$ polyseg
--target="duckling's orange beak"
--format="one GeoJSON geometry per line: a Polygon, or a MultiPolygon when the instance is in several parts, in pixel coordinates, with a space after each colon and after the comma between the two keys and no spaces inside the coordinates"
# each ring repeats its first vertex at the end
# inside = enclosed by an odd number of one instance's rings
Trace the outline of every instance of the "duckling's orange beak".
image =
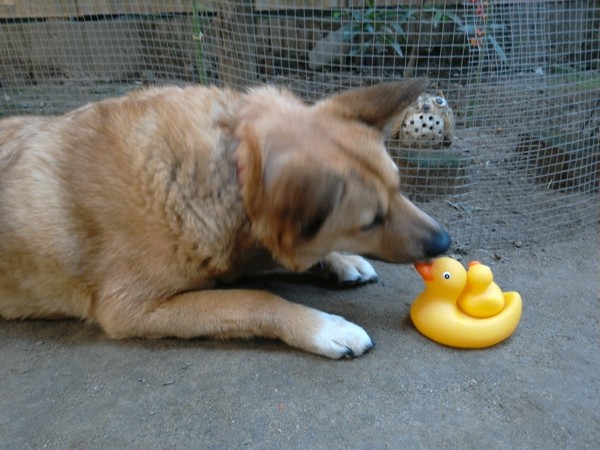
{"type": "Polygon", "coordinates": [[[414,267],[419,273],[425,281],[429,281],[429,282],[434,280],[433,269],[433,263],[431,262],[417,262],[419,263],[414,263],[414,267]]]}

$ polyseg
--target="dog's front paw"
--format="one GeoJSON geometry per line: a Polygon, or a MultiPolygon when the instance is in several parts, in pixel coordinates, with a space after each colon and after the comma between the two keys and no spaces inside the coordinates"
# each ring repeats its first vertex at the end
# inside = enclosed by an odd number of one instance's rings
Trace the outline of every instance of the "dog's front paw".
{"type": "Polygon", "coordinates": [[[314,352],[333,359],[338,359],[346,357],[351,358],[358,357],[372,349],[374,347],[374,343],[365,331],[357,325],[337,315],[333,315],[318,311],[319,317],[322,323],[317,333],[314,337],[313,342],[315,347],[314,352]]]}
{"type": "Polygon", "coordinates": [[[355,255],[345,255],[333,252],[324,258],[314,267],[312,271],[327,279],[343,285],[357,285],[375,281],[379,278],[376,271],[368,261],[362,257],[355,255]]]}

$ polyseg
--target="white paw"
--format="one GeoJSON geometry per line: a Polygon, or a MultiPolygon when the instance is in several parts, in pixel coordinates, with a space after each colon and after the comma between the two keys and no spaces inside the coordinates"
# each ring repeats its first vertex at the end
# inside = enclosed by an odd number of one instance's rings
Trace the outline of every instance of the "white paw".
{"type": "Polygon", "coordinates": [[[332,279],[341,284],[361,284],[378,280],[378,276],[372,265],[365,258],[355,255],[345,255],[333,252],[323,259],[319,267],[320,274],[327,278],[332,279]]]}
{"type": "Polygon", "coordinates": [[[357,357],[369,351],[374,347],[374,343],[365,331],[360,327],[350,322],[339,316],[317,311],[322,325],[314,337],[315,352],[324,356],[334,359],[339,359],[345,357],[357,357]]]}

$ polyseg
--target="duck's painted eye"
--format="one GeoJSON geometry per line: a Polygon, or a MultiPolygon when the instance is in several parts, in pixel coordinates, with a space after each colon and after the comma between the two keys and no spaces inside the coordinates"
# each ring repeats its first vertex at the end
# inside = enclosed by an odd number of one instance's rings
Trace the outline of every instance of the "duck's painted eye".
{"type": "Polygon", "coordinates": [[[443,97],[439,96],[436,96],[435,99],[436,104],[443,107],[444,106],[446,105],[446,101],[443,97]]]}
{"type": "Polygon", "coordinates": [[[443,274],[443,278],[447,280],[449,280],[451,278],[451,274],[448,272],[444,272],[443,274]]]}

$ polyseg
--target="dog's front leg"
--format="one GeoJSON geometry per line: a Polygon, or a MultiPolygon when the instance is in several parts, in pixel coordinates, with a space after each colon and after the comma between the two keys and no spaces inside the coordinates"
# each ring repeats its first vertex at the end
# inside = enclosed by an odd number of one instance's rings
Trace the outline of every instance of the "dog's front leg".
{"type": "Polygon", "coordinates": [[[115,338],[134,337],[172,337],[189,338],[202,336],[218,338],[251,337],[256,336],[279,339],[292,346],[331,358],[357,357],[373,348],[373,342],[363,329],[341,317],[329,314],[301,305],[290,302],[268,292],[233,289],[196,291],[179,294],[167,300],[151,302],[133,307],[130,303],[116,300],[100,302],[96,316],[101,325],[110,336],[115,338]]]}
{"type": "Polygon", "coordinates": [[[324,278],[343,285],[358,285],[370,282],[376,281],[378,276],[375,270],[369,262],[361,256],[348,254],[342,254],[335,252],[331,252],[321,260],[318,264],[311,268],[311,272],[316,274],[324,278]]]}

